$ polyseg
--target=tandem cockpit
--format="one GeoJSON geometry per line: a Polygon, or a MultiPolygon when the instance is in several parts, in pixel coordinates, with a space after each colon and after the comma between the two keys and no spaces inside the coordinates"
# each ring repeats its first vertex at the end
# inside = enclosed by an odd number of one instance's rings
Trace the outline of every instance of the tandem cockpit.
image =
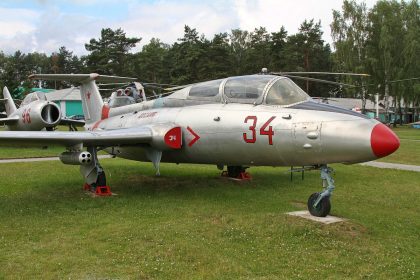
{"type": "Polygon", "coordinates": [[[189,105],[211,103],[237,103],[258,105],[262,104],[282,106],[286,106],[306,101],[312,99],[303,90],[287,77],[282,77],[271,75],[249,75],[247,76],[240,76],[194,84],[177,91],[165,98],[165,105],[171,107],[171,105],[177,106],[177,100],[185,100],[185,105],[189,105]]]}
{"type": "Polygon", "coordinates": [[[367,118],[365,115],[342,108],[326,104],[316,102],[304,91],[291,80],[287,77],[272,75],[248,75],[246,76],[239,76],[188,85],[165,96],[160,96],[154,99],[149,99],[144,96],[143,100],[139,103],[127,106],[123,106],[116,108],[113,114],[122,114],[130,112],[131,109],[140,110],[146,110],[155,108],[170,107],[181,107],[205,104],[230,103],[262,105],[308,110],[335,112],[367,118]]]}

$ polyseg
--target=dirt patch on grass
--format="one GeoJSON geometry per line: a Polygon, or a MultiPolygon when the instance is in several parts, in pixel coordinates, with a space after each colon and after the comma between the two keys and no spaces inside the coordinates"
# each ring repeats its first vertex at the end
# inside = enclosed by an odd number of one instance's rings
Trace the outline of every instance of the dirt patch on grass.
{"type": "Polygon", "coordinates": [[[347,221],[341,223],[333,224],[330,228],[336,231],[337,234],[343,235],[352,238],[362,237],[364,235],[368,232],[368,229],[364,226],[347,220],[347,221]]]}
{"type": "Polygon", "coordinates": [[[293,200],[289,203],[293,206],[301,209],[306,209],[307,207],[307,203],[303,201],[295,200],[293,200]]]}

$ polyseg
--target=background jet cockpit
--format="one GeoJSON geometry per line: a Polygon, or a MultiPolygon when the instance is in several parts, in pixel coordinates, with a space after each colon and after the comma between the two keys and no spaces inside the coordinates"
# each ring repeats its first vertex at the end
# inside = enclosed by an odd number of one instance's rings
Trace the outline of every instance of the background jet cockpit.
{"type": "Polygon", "coordinates": [[[34,92],[27,94],[23,100],[21,104],[21,106],[27,105],[32,102],[37,101],[47,101],[47,100],[46,96],[44,92],[34,92]]]}
{"type": "Polygon", "coordinates": [[[112,93],[108,101],[108,106],[111,108],[115,108],[129,105],[137,103],[143,101],[147,100],[146,99],[144,91],[144,87],[139,83],[135,82],[130,84],[124,89],[119,89],[116,91],[112,92],[112,93]]]}

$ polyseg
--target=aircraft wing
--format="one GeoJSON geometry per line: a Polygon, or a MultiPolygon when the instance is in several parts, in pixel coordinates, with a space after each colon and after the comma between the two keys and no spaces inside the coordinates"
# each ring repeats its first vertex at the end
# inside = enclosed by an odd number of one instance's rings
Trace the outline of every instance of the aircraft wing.
{"type": "Polygon", "coordinates": [[[0,118],[0,124],[3,125],[7,125],[16,123],[19,119],[19,116],[15,115],[15,116],[8,118],[9,117],[4,118],[0,118]]]}
{"type": "Polygon", "coordinates": [[[170,124],[160,124],[156,125],[150,125],[130,128],[126,128],[111,130],[101,130],[77,132],[72,132],[56,131],[52,132],[48,131],[8,131],[0,132],[0,146],[22,147],[23,146],[27,147],[31,146],[40,147],[54,145],[66,147],[70,147],[82,144],[84,146],[106,147],[126,145],[148,144],[160,150],[171,149],[180,149],[182,145],[182,131],[181,127],[170,124]]]}

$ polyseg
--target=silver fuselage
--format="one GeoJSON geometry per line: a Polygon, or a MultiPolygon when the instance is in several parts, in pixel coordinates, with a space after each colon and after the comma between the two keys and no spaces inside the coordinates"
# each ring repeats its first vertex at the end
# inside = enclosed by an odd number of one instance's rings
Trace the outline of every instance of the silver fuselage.
{"type": "MultiPolygon", "coordinates": [[[[332,163],[351,163],[362,162],[376,159],[371,147],[371,131],[379,122],[354,115],[333,112],[287,108],[279,106],[267,105],[237,104],[208,104],[174,108],[162,108],[150,109],[112,116],[86,128],[90,130],[109,130],[155,124],[172,123],[182,128],[182,148],[178,150],[168,150],[163,152],[162,162],[187,163],[200,163],[224,165],[272,166],[313,165],[332,163]]],[[[139,145],[114,147],[106,150],[119,157],[141,161],[149,161],[146,152],[148,147],[139,145]]]]}
{"type": "Polygon", "coordinates": [[[40,130],[46,128],[51,128],[57,126],[61,118],[61,111],[59,107],[54,103],[49,101],[38,100],[21,106],[14,112],[8,116],[9,118],[18,117],[16,121],[12,124],[8,124],[7,127],[8,130],[17,131],[35,131],[40,130]]]}

